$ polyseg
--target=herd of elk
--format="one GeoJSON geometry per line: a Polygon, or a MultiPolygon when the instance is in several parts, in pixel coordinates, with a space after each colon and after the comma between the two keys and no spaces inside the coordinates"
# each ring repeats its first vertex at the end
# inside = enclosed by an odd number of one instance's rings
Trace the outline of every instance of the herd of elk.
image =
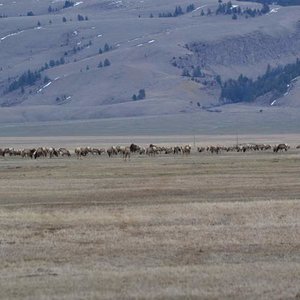
{"type": "MultiPolygon", "coordinates": [[[[105,148],[85,147],[77,147],[73,152],[78,159],[90,155],[102,155],[106,153],[109,157],[118,156],[122,156],[125,161],[129,159],[133,153],[141,155],[155,156],[160,154],[185,155],[191,154],[192,149],[192,145],[174,146],[162,146],[151,144],[147,147],[139,146],[135,144],[131,144],[130,146],[112,146],[106,149],[105,148]]],[[[213,154],[218,154],[221,152],[242,152],[242,153],[250,151],[272,151],[276,153],[278,152],[287,151],[291,148],[289,145],[282,143],[276,145],[264,144],[247,144],[231,146],[224,146],[216,145],[197,147],[197,152],[201,153],[206,152],[213,154]]],[[[0,148],[0,156],[4,157],[7,156],[19,156],[24,158],[28,157],[33,159],[50,157],[48,158],[59,157],[71,157],[71,151],[65,148],[43,147],[38,147],[36,148],[17,149],[11,148],[0,148]]],[[[295,148],[300,150],[300,144],[295,148]]]]}

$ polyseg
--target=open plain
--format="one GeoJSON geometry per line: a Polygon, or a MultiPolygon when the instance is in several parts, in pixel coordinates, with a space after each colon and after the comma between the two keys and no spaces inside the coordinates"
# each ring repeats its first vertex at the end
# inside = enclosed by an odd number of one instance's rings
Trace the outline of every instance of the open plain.
{"type": "MultiPolygon", "coordinates": [[[[287,152],[275,154],[271,151],[242,153],[223,153],[215,155],[193,151],[190,156],[159,155],[155,157],[132,155],[131,160],[125,163],[121,157],[91,156],[83,158],[27,159],[6,157],[0,159],[0,299],[234,299],[299,299],[300,292],[300,150],[293,147],[287,152]]],[[[16,139],[16,144],[31,145],[36,140],[16,139]]],[[[56,142],[72,145],[72,138],[56,142]]],[[[296,143],[298,136],[289,136],[296,143]]],[[[275,140],[280,137],[272,136],[269,140],[275,140]]],[[[1,143],[9,141],[2,138],[1,143]]]]}

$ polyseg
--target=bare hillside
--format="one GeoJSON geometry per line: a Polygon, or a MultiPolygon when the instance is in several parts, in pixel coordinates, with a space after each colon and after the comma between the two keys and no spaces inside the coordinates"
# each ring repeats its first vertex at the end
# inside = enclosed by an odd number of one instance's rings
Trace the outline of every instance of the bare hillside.
{"type": "MultiPolygon", "coordinates": [[[[246,14],[238,15],[234,20],[233,15],[217,14],[218,2],[210,0],[198,1],[139,1],[135,0],[107,1],[88,0],[82,1],[13,1],[3,0],[0,7],[0,43],[1,50],[0,63],[0,121],[4,123],[75,120],[189,114],[197,112],[209,119],[211,111],[220,105],[220,87],[215,79],[219,76],[224,80],[231,78],[236,79],[242,73],[254,79],[264,73],[268,65],[273,67],[295,62],[300,55],[300,6],[289,7],[271,6],[269,12],[250,17],[246,14]],[[192,74],[197,66],[201,69],[201,76],[195,77],[182,76],[185,69],[192,74]],[[170,13],[175,14],[179,4],[184,13],[169,17],[165,16],[170,13]],[[145,97],[138,97],[141,90],[145,92],[145,97]]],[[[267,112],[275,106],[300,113],[299,90],[296,79],[286,93],[277,98],[276,102],[261,100],[248,104],[250,111],[254,106],[267,112]]],[[[260,11],[263,5],[257,3],[232,1],[233,9],[260,11]]],[[[233,105],[233,108],[218,108],[224,119],[231,117],[225,113],[240,108],[233,105]]]]}

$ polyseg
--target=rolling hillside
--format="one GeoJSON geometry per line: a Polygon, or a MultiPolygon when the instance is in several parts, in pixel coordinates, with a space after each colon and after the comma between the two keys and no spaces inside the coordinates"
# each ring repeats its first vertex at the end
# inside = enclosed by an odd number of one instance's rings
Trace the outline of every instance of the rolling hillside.
{"type": "MultiPolygon", "coordinates": [[[[294,63],[300,56],[300,6],[270,6],[270,11],[258,14],[254,17],[244,14],[220,14],[215,13],[219,5],[217,1],[207,0],[196,1],[146,0],[142,1],[132,0],[111,1],[93,0],[72,1],[2,0],[0,6],[0,104],[0,123],[6,123],[80,120],[168,115],[175,123],[178,116],[195,113],[209,120],[215,115],[226,121],[234,111],[260,111],[269,115],[267,119],[277,118],[281,111],[288,120],[288,113],[300,114],[300,84],[295,77],[286,92],[275,99],[263,96],[250,103],[223,105],[220,99],[221,88],[217,80],[237,79],[241,73],[254,79],[265,73],[268,65],[272,67],[294,63]],[[175,16],[163,17],[169,13],[174,14],[179,4],[183,12],[175,16]],[[145,90],[145,99],[138,99],[139,90],[145,90]]],[[[233,1],[231,9],[260,11],[263,6],[258,3],[233,1]]],[[[255,123],[257,114],[248,120],[255,123]]],[[[298,130],[295,120],[294,132],[298,130]]]]}

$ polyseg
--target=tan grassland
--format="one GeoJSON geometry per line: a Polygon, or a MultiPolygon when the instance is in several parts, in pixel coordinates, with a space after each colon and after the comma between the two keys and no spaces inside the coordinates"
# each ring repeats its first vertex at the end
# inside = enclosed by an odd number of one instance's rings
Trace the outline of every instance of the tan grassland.
{"type": "Polygon", "coordinates": [[[0,158],[0,299],[300,299],[300,149],[293,148],[286,153],[224,153],[217,155],[193,153],[187,157],[168,155],[153,157],[133,155],[130,161],[124,162],[119,156],[109,159],[106,155],[101,157],[40,159],[0,158]]]}

